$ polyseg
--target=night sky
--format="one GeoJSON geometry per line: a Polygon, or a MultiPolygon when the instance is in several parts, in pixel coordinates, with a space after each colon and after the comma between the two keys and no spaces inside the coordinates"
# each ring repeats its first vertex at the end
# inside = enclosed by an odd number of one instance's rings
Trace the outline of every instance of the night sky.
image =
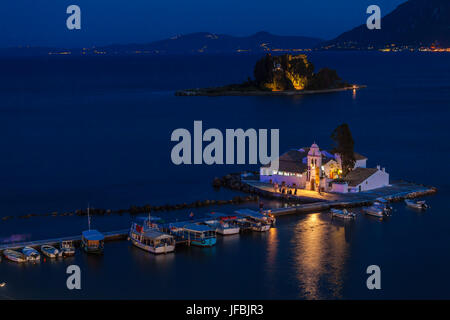
{"type": "Polygon", "coordinates": [[[366,8],[373,3],[379,5],[384,16],[406,0],[296,0],[292,1],[282,0],[273,1],[263,0],[193,0],[189,1],[173,0],[61,0],[3,0],[0,9],[0,47],[24,45],[37,46],[87,46],[117,43],[138,43],[154,41],[180,34],[203,31],[241,36],[247,35],[260,31],[266,31],[281,35],[303,35],[329,39],[366,21],[366,8]],[[74,31],[66,30],[66,8],[72,4],[80,5],[82,17],[82,29],[74,31]]]}

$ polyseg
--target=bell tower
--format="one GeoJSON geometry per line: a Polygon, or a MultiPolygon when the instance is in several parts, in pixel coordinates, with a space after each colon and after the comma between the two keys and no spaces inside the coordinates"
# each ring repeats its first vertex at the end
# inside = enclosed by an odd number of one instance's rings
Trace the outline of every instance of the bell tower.
{"type": "Polygon", "coordinates": [[[322,155],[318,146],[315,141],[311,146],[307,156],[308,171],[307,178],[306,188],[309,190],[319,190],[320,182],[321,171],[322,161],[322,155]]]}

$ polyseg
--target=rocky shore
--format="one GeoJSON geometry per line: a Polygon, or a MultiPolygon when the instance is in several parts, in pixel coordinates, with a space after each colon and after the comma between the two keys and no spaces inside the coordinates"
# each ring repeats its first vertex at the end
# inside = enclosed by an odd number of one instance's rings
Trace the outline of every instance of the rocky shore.
{"type": "Polygon", "coordinates": [[[227,90],[223,90],[220,88],[201,88],[181,90],[175,92],[175,96],[294,96],[299,95],[320,94],[338,92],[350,90],[356,90],[368,87],[365,85],[352,85],[346,87],[329,89],[317,90],[292,90],[278,91],[256,90],[249,91],[227,90]]]}

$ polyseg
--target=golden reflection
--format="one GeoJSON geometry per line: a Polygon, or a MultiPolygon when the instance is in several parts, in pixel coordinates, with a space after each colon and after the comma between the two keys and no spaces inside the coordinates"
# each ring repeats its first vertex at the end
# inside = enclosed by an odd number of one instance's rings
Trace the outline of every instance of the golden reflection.
{"type": "Polygon", "coordinates": [[[272,265],[273,267],[276,263],[276,258],[278,246],[278,242],[277,228],[272,227],[274,228],[269,229],[268,235],[268,239],[267,250],[268,250],[267,255],[267,262],[268,270],[273,270],[272,265]]]}
{"type": "Polygon", "coordinates": [[[307,218],[299,221],[295,228],[293,240],[296,267],[298,280],[302,298],[313,299],[317,299],[330,298],[328,295],[325,297],[321,296],[321,286],[326,287],[327,291],[331,291],[331,298],[336,298],[340,298],[343,283],[342,279],[344,267],[348,246],[345,239],[345,229],[344,225],[336,225],[332,223],[319,213],[314,213],[307,216],[307,218]]]}

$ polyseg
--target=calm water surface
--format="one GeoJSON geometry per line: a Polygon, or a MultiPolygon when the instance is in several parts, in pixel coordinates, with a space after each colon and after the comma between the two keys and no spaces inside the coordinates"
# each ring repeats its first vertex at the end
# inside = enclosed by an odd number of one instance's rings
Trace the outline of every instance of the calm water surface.
{"type": "MultiPolygon", "coordinates": [[[[88,201],[93,207],[117,209],[134,205],[190,202],[199,199],[228,199],[237,194],[228,190],[213,191],[210,180],[226,173],[256,167],[246,166],[174,166],[170,160],[170,133],[178,127],[192,130],[193,120],[203,120],[204,128],[280,128],[280,150],[309,146],[314,140],[323,148],[331,146],[330,133],[341,122],[349,122],[356,144],[356,150],[369,157],[369,166],[384,165],[393,179],[405,179],[439,187],[439,194],[426,199],[433,206],[425,214],[407,209],[402,204],[395,204],[394,216],[383,222],[360,215],[354,223],[331,221],[327,212],[278,218],[276,228],[265,234],[246,234],[219,239],[217,246],[209,249],[179,247],[175,254],[153,256],[122,242],[107,242],[104,257],[90,257],[79,252],[73,259],[20,266],[3,260],[0,264],[0,281],[7,281],[7,286],[0,289],[0,297],[7,299],[36,298],[134,298],[138,299],[191,298],[337,299],[346,298],[450,298],[447,273],[450,267],[449,174],[445,167],[449,154],[450,55],[445,54],[325,53],[309,55],[316,67],[328,66],[337,69],[342,78],[350,82],[367,84],[368,88],[361,91],[299,97],[174,97],[173,91],[180,88],[210,86],[242,81],[251,75],[256,56],[170,57],[136,58],[67,58],[0,61],[0,149],[0,216],[16,216],[0,223],[1,242],[14,238],[39,239],[80,233],[86,226],[86,219],[79,217],[39,217],[19,219],[22,214],[70,211],[85,207],[88,201]],[[75,292],[66,289],[66,266],[75,263],[82,268],[82,290],[75,292]],[[382,272],[382,290],[373,292],[366,289],[366,267],[372,264],[380,265],[382,272]]],[[[127,228],[132,217],[125,215],[93,217],[93,225],[104,231],[127,228]]],[[[168,219],[183,219],[187,212],[171,212],[162,214],[168,219]]],[[[231,212],[235,207],[207,208],[231,212]]],[[[206,209],[196,212],[200,216],[206,209]]]]}

